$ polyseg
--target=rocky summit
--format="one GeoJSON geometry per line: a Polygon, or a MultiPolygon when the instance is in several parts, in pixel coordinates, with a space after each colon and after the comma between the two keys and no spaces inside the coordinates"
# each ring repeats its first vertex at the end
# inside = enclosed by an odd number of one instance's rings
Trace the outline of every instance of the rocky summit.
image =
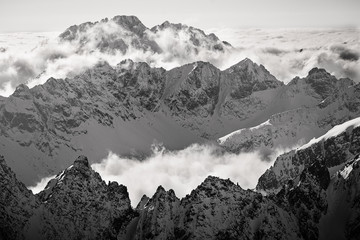
{"type": "Polygon", "coordinates": [[[181,24],[174,24],[167,21],[150,29],[145,26],[136,16],[129,16],[119,15],[110,19],[106,18],[96,22],[86,22],[79,25],[75,25],[71,26],[58,36],[61,42],[70,42],[78,47],[77,52],[90,52],[96,50],[106,53],[114,53],[118,52],[125,54],[134,49],[138,50],[149,51],[155,54],[157,53],[170,52],[172,50],[179,54],[183,55],[190,54],[198,55],[201,50],[207,51],[224,52],[229,51],[232,47],[229,43],[221,41],[214,33],[206,34],[201,30],[193,27],[181,24]],[[174,46],[177,44],[186,44],[185,53],[178,50],[174,46]],[[162,36],[169,37],[168,41],[173,44],[167,44],[162,40],[162,36]],[[186,36],[190,41],[185,43],[179,36],[186,36]]]}

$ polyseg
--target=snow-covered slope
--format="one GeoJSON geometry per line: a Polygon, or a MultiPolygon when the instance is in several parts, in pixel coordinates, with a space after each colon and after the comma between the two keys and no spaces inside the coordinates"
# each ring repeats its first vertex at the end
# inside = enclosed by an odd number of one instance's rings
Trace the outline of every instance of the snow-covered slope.
{"type": "Polygon", "coordinates": [[[343,167],[347,161],[360,153],[360,118],[357,118],[334,127],[322,136],[294,150],[279,156],[272,167],[265,172],[260,178],[257,186],[257,190],[269,192],[277,192],[287,181],[292,180],[298,183],[299,179],[299,176],[303,169],[316,161],[324,161],[324,163],[329,169],[332,174],[343,167]]]}
{"type": "Polygon", "coordinates": [[[266,122],[254,127],[241,129],[224,136],[218,139],[219,144],[228,150],[234,152],[247,151],[251,151],[255,149],[262,149],[273,150],[276,148],[287,148],[303,144],[315,137],[319,137],[334,126],[355,117],[359,116],[360,112],[358,107],[360,103],[360,84],[354,85],[350,80],[346,79],[337,80],[322,70],[311,70],[307,78],[294,80],[289,84],[285,86],[279,97],[279,104],[273,104],[280,107],[283,101],[286,104],[293,105],[294,109],[274,114],[266,122]],[[311,80],[316,78],[319,73],[324,78],[320,78],[319,86],[314,87],[314,81],[311,80]],[[321,93],[315,93],[321,89],[321,93]]]}

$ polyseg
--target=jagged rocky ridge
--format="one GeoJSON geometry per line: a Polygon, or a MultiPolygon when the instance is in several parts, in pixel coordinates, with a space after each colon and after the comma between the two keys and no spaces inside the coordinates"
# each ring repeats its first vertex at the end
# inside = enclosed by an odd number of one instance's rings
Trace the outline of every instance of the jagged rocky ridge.
{"type": "Polygon", "coordinates": [[[37,195],[33,195],[23,184],[17,180],[14,173],[7,167],[3,158],[0,161],[1,171],[1,215],[0,239],[97,239],[116,239],[119,232],[124,231],[130,220],[138,214],[131,207],[126,187],[114,182],[105,183],[101,178],[99,174],[92,170],[86,157],[80,156],[75,160],[74,164],[60,173],[48,183],[45,189],[37,195]]]}
{"type": "MultiPolygon", "coordinates": [[[[266,196],[251,190],[245,190],[233,182],[215,177],[209,177],[188,195],[181,199],[177,198],[173,190],[167,191],[160,186],[151,198],[144,196],[135,210],[131,208],[126,187],[113,183],[106,184],[97,173],[92,170],[86,157],[80,157],[69,167],[57,175],[55,179],[51,180],[43,191],[36,195],[31,194],[15,177],[14,173],[7,167],[2,157],[0,163],[2,180],[0,187],[6,191],[1,191],[0,237],[4,239],[77,239],[81,238],[92,239],[357,239],[359,232],[360,207],[359,203],[360,193],[360,156],[351,154],[347,150],[352,144],[360,127],[358,118],[355,124],[349,123],[354,128],[338,128],[338,134],[327,139],[342,147],[338,152],[346,155],[338,155],[338,169],[328,168],[328,158],[323,158],[321,151],[312,151],[312,158],[306,158],[306,154],[302,155],[307,162],[295,178],[288,178],[277,193],[266,196]],[[352,137],[344,137],[344,134],[352,134],[352,137]]],[[[319,143],[305,145],[304,149],[317,149],[319,143]]]]}
{"type": "Polygon", "coordinates": [[[229,43],[222,41],[213,33],[207,35],[202,30],[189,26],[181,24],[174,24],[167,21],[150,29],[145,26],[136,16],[116,16],[111,19],[105,18],[98,22],[86,22],[79,25],[73,25],[59,35],[59,39],[63,42],[71,42],[72,46],[77,46],[77,52],[82,53],[97,51],[113,54],[117,52],[124,54],[134,51],[148,51],[154,54],[166,53],[170,56],[175,56],[180,58],[184,58],[188,55],[200,56],[199,52],[205,51],[210,54],[223,53],[232,49],[232,47],[229,43]],[[180,50],[178,46],[184,46],[180,50]],[[167,41],[163,40],[165,35],[167,41]]]}
{"type": "Polygon", "coordinates": [[[71,79],[50,79],[44,84],[31,89],[21,84],[10,97],[2,99],[0,103],[0,129],[1,133],[0,149],[21,180],[28,184],[33,184],[39,176],[49,175],[71,164],[64,159],[71,159],[80,154],[85,154],[98,161],[106,156],[109,149],[119,154],[140,155],[149,153],[151,144],[156,140],[163,143],[169,149],[181,149],[195,142],[202,142],[254,121],[269,105],[258,91],[272,91],[283,84],[277,80],[264,68],[247,59],[229,69],[221,71],[209,63],[197,62],[167,71],[161,68],[151,68],[147,63],[135,63],[130,60],[123,61],[114,68],[104,62],[71,79]],[[254,87],[247,89],[241,96],[237,93],[245,85],[254,87]],[[18,159],[27,159],[20,163],[18,159]]]}
{"type": "Polygon", "coordinates": [[[169,70],[158,68],[152,68],[147,64],[124,60],[115,67],[103,62],[73,78],[61,79],[50,78],[46,83],[30,89],[24,85],[20,85],[11,97],[0,99],[0,150],[8,160],[8,164],[27,185],[33,184],[42,177],[52,175],[71,164],[70,159],[82,154],[97,162],[107,156],[109,150],[118,154],[142,157],[150,153],[150,147],[154,141],[162,142],[170,150],[183,148],[193,143],[213,140],[237,129],[256,125],[269,119],[274,122],[278,121],[278,129],[268,131],[256,140],[259,135],[252,131],[244,139],[235,142],[236,149],[224,145],[226,149],[237,152],[260,148],[264,145],[271,148],[283,144],[292,145],[302,139],[305,142],[324,133],[333,126],[359,115],[359,86],[348,79],[337,79],[322,69],[312,69],[306,78],[294,80],[286,86],[269,73],[262,65],[258,65],[249,59],[245,59],[223,72],[207,62],[197,62],[169,70]],[[277,134],[281,137],[272,137],[277,134]]]}
{"type": "Polygon", "coordinates": [[[274,165],[269,169],[260,177],[257,189],[269,192],[278,191],[287,181],[292,180],[296,183],[299,181],[299,175],[304,169],[315,161],[324,161],[324,164],[333,172],[344,166],[347,161],[360,153],[360,132],[359,123],[360,119],[356,118],[334,128],[325,135],[315,140],[310,141],[310,143],[306,144],[301,147],[279,156],[275,161],[274,165]],[[333,132],[333,134],[328,134],[333,132]]]}
{"type": "Polygon", "coordinates": [[[302,79],[298,78],[293,79],[279,96],[279,101],[287,101],[289,96],[298,95],[299,99],[304,105],[294,109],[277,113],[271,116],[268,120],[257,126],[241,129],[222,137],[217,141],[230,152],[253,151],[258,149],[269,150],[276,148],[284,148],[291,147],[305,143],[312,138],[323,134],[334,126],[356,117],[359,116],[360,96],[360,85],[352,83],[349,79],[337,80],[323,69],[314,69],[310,71],[308,76],[302,79]],[[306,102],[310,100],[309,96],[315,96],[320,100],[315,104],[307,104],[306,102]]]}

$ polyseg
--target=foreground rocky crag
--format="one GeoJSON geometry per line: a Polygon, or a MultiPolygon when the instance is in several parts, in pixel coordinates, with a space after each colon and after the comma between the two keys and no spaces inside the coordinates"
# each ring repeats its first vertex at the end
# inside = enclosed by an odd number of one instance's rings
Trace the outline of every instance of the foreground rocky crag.
{"type": "MultiPolygon", "coordinates": [[[[360,119],[354,119],[331,130],[321,138],[298,149],[298,153],[304,152],[297,160],[303,167],[286,171],[287,164],[292,167],[291,161],[285,162],[285,168],[281,176],[285,176],[275,192],[264,183],[264,176],[259,182],[259,186],[263,186],[262,191],[269,191],[267,196],[251,190],[245,190],[233,182],[210,176],[188,195],[180,200],[173,190],[166,191],[163,187],[159,186],[156,192],[151,198],[144,196],[136,208],[131,208],[126,187],[113,183],[106,184],[96,172],[92,170],[86,157],[81,156],[69,167],[50,180],[45,189],[37,195],[33,195],[15,176],[2,157],[0,162],[1,178],[0,238],[5,239],[216,239],[358,239],[360,228],[359,224],[360,214],[360,156],[354,154],[359,145],[354,143],[358,137],[355,133],[360,129],[360,119]],[[337,147],[337,162],[331,161],[331,155],[324,156],[324,151],[312,151],[330,142],[335,143],[327,148],[337,147]],[[306,149],[313,149],[307,155],[306,149]],[[294,174],[283,175],[289,171],[294,174]]],[[[280,181],[276,178],[268,183],[280,181]]]]}
{"type": "Polygon", "coordinates": [[[110,182],[106,184],[97,173],[90,168],[88,161],[86,157],[80,156],[71,166],[60,173],[48,183],[45,189],[37,195],[33,195],[23,184],[16,179],[14,173],[6,165],[4,160],[1,161],[1,186],[2,190],[1,201],[1,224],[0,239],[116,239],[117,235],[127,227],[129,221],[137,214],[131,208],[127,190],[125,186],[119,185],[115,182],[110,182]]]}

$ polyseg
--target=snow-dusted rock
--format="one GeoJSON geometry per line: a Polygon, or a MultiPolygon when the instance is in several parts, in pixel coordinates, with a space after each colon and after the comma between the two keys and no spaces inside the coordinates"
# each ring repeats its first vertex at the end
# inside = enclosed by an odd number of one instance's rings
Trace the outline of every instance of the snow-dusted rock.
{"type": "Polygon", "coordinates": [[[18,181],[2,159],[0,163],[1,176],[0,189],[5,190],[1,195],[1,215],[0,237],[7,239],[163,239],[336,239],[342,238],[356,239],[358,235],[358,222],[360,213],[359,198],[359,155],[353,158],[330,179],[330,174],[324,160],[315,160],[301,171],[298,182],[291,180],[284,184],[278,193],[265,196],[251,190],[244,190],[238,185],[230,181],[210,176],[187,196],[181,199],[177,198],[173,190],[166,191],[161,185],[150,199],[145,195],[134,211],[131,207],[126,188],[116,183],[105,184],[97,173],[92,170],[86,157],[80,155],[72,165],[61,172],[49,182],[45,190],[35,196],[18,181]]]}
{"type": "MultiPolygon", "coordinates": [[[[50,180],[44,190],[38,194],[40,200],[47,210],[52,213],[52,220],[56,228],[55,236],[56,234],[58,239],[76,239],[80,238],[93,239],[107,239],[116,238],[120,231],[124,231],[132,215],[132,211],[128,194],[126,187],[115,182],[110,182],[107,184],[103,181],[98,173],[91,169],[88,160],[85,156],[81,156],[76,159],[72,165],[57,175],[54,179],[50,180]]],[[[50,233],[46,228],[44,234],[48,238],[50,233]]]]}
{"type": "Polygon", "coordinates": [[[272,192],[277,192],[288,180],[299,181],[299,177],[303,169],[317,161],[323,161],[326,166],[335,170],[344,166],[345,163],[354,156],[360,153],[360,136],[360,118],[356,118],[337,126],[330,130],[324,135],[311,141],[303,146],[279,156],[272,167],[265,172],[260,178],[256,189],[272,192]]]}
{"type": "Polygon", "coordinates": [[[306,143],[315,137],[319,137],[334,126],[353,118],[358,117],[360,113],[360,109],[356,107],[360,104],[360,84],[355,85],[348,79],[337,80],[332,76],[322,69],[313,69],[305,79],[295,79],[281,90],[282,94],[278,98],[285,102],[290,102],[298,98],[295,102],[305,100],[313,99],[313,103],[306,103],[298,108],[294,105],[294,109],[274,114],[266,122],[254,127],[241,129],[224,136],[218,139],[219,144],[229,151],[233,152],[250,151],[261,149],[270,151],[279,148],[288,148],[306,143]],[[317,93],[323,86],[324,90],[320,93],[317,93]],[[321,85],[321,87],[315,84],[321,85]]]}
{"type": "Polygon", "coordinates": [[[153,53],[161,53],[165,52],[170,55],[176,56],[190,54],[197,55],[201,51],[225,52],[227,49],[231,49],[231,44],[220,41],[216,35],[212,34],[207,35],[202,30],[181,24],[174,24],[167,21],[162,24],[149,29],[135,16],[124,16],[120,15],[109,19],[105,18],[98,22],[88,22],[71,26],[59,35],[59,39],[64,42],[70,42],[78,48],[77,52],[89,52],[97,50],[101,52],[105,52],[114,53],[118,52],[125,54],[130,51],[136,50],[149,51],[153,53]],[[165,42],[170,42],[171,44],[164,44],[163,35],[168,38],[165,42]],[[177,50],[176,44],[186,47],[177,50]]]}
{"type": "Polygon", "coordinates": [[[80,155],[71,166],[61,172],[53,179],[49,181],[45,189],[37,195],[33,195],[24,185],[15,178],[15,174],[6,165],[3,158],[0,159],[0,169],[2,178],[0,182],[1,194],[0,196],[1,208],[0,222],[1,220],[0,235],[1,239],[112,239],[116,239],[116,236],[126,231],[126,227],[136,214],[131,208],[128,193],[126,187],[115,182],[110,182],[107,184],[102,180],[99,174],[92,170],[86,157],[80,155]]]}

